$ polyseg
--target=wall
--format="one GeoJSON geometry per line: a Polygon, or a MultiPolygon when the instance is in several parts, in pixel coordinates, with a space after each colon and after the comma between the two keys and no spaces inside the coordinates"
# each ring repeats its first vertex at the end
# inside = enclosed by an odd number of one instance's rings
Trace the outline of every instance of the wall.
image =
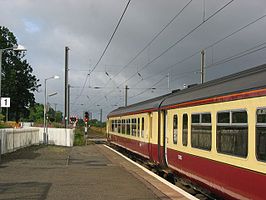
{"type": "MultiPolygon", "coordinates": [[[[0,129],[1,148],[1,152],[0,153],[3,154],[15,151],[18,149],[29,146],[34,145],[38,145],[43,143],[43,141],[44,133],[43,135],[44,129],[42,128],[33,128],[30,127],[26,128],[20,128],[16,129],[12,128],[4,129],[0,129]]],[[[48,128],[48,138],[49,144],[53,145],[64,146],[72,147],[73,146],[74,136],[74,130],[72,129],[52,128],[48,128]]]]}
{"type": "Polygon", "coordinates": [[[9,128],[7,129],[0,129],[1,149],[1,154],[12,152],[24,147],[33,145],[34,144],[39,144],[39,129],[37,128],[29,128],[17,129],[9,128]]]}
{"type": "MultiPolygon", "coordinates": [[[[48,144],[62,146],[66,146],[71,147],[73,146],[74,136],[74,129],[70,129],[56,128],[48,128],[48,144]]],[[[43,128],[39,128],[39,133],[40,143],[43,143],[44,131],[44,129],[43,128]]]]}

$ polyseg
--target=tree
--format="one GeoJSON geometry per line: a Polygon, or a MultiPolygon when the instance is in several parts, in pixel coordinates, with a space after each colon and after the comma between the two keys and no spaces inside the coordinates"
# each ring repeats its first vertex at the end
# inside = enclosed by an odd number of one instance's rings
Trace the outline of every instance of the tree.
{"type": "Polygon", "coordinates": [[[34,122],[41,123],[43,122],[43,115],[44,109],[42,108],[44,108],[42,104],[36,103],[34,106],[30,107],[29,112],[30,110],[30,112],[29,116],[27,120],[34,122]]]}
{"type": "MultiPolygon", "coordinates": [[[[33,106],[35,102],[34,91],[36,91],[40,85],[38,84],[38,80],[35,75],[32,75],[33,70],[29,63],[24,59],[25,53],[16,51],[4,51],[2,55],[2,97],[10,97],[11,102],[11,106],[9,110],[9,119],[19,121],[21,117],[27,118],[30,114],[29,107],[33,106]]],[[[0,26],[0,49],[10,48],[18,44],[16,38],[12,32],[10,32],[8,28],[0,26]]]]}
{"type": "Polygon", "coordinates": [[[60,111],[56,111],[55,114],[55,122],[62,123],[63,117],[63,113],[60,111]]]}
{"type": "MultiPolygon", "coordinates": [[[[43,116],[44,108],[43,104],[36,103],[34,106],[30,107],[29,111],[30,111],[29,117],[25,120],[27,120],[38,123],[43,123],[43,116]]],[[[63,113],[60,111],[56,111],[52,108],[50,106],[47,112],[47,115],[50,122],[54,122],[61,123],[63,118],[63,113]]]]}

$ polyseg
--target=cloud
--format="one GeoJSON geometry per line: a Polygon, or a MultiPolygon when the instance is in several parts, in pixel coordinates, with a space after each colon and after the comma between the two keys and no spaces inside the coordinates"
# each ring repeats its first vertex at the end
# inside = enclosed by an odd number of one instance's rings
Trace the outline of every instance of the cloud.
{"type": "Polygon", "coordinates": [[[41,28],[35,23],[27,19],[23,19],[23,22],[25,26],[25,30],[28,32],[33,34],[34,33],[40,32],[41,28]]]}
{"type": "MultiPolygon", "coordinates": [[[[182,88],[184,84],[190,84],[199,82],[200,78],[199,74],[192,72],[200,69],[200,55],[195,53],[226,36],[266,13],[265,0],[253,0],[235,1],[222,11],[172,48],[166,53],[159,57],[164,51],[202,22],[204,15],[202,1],[193,1],[184,11],[159,37],[128,66],[124,68],[136,55],[189,1],[183,0],[178,1],[172,0],[163,1],[159,0],[137,0],[132,1],[107,51],[99,65],[90,77],[90,86],[105,86],[105,89],[97,90],[90,88],[88,82],[82,96],[75,102],[76,97],[80,94],[81,88],[71,88],[72,114],[80,114],[85,110],[100,110],[95,104],[100,104],[105,115],[117,104],[121,106],[124,101],[124,88],[126,83],[130,88],[140,88],[128,90],[130,96],[134,96],[149,88],[162,79],[155,87],[159,89],[146,91],[140,95],[129,99],[129,104],[167,93],[176,88],[182,88]],[[170,86],[168,90],[168,80],[163,78],[170,72],[170,86]],[[195,55],[184,61],[182,60],[194,54],[195,55]],[[136,73],[141,73],[143,80],[136,73]],[[105,72],[109,73],[111,77],[106,76],[105,72]],[[115,76],[119,71],[119,75],[115,76]]],[[[48,83],[48,90],[60,93],[51,99],[51,103],[58,103],[57,109],[64,110],[64,47],[69,45],[69,80],[71,85],[82,87],[89,70],[95,65],[108,41],[127,2],[123,0],[89,0],[85,1],[65,0],[49,0],[45,1],[39,0],[1,0],[1,7],[5,8],[0,12],[0,24],[6,26],[19,38],[19,42],[27,47],[27,58],[38,78],[43,82],[45,78],[57,74],[62,78],[48,83]]],[[[265,31],[266,19],[262,19],[252,25],[211,48],[206,50],[207,64],[211,64],[250,48],[265,41],[265,31]]],[[[207,69],[206,79],[209,80],[242,70],[265,62],[265,50],[207,69]]],[[[205,19],[209,17],[230,0],[224,0],[216,1],[206,0],[205,19]]],[[[36,93],[37,102],[43,102],[43,93],[36,93]]]]}

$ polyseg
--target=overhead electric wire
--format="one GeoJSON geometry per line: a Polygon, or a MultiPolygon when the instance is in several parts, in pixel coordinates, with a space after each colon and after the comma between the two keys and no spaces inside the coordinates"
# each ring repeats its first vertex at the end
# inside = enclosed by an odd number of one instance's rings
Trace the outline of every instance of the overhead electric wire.
{"type": "MultiPolygon", "coordinates": [[[[146,68],[155,61],[166,53],[186,38],[200,27],[212,18],[222,10],[233,2],[235,0],[231,0],[215,12],[204,21],[202,22],[191,30],[185,35],[179,39],[174,43],[153,59],[145,65],[142,67],[140,71],[141,71],[146,68]]],[[[136,75],[138,73],[135,73],[131,76],[125,81],[119,85],[119,86],[123,84],[128,81],[136,75]]]]}
{"type": "MultiPolygon", "coordinates": [[[[226,63],[239,58],[249,55],[262,50],[266,48],[266,42],[264,42],[260,44],[252,47],[246,50],[245,50],[233,55],[226,58],[224,58],[212,64],[206,66],[205,69],[214,68],[212,67],[218,66],[222,64],[226,63]],[[264,44],[265,46],[263,46],[264,44]],[[261,47],[262,46],[264,47],[261,47]]],[[[185,74],[189,74],[198,72],[201,70],[199,69],[195,69],[197,70],[193,70],[177,74],[178,75],[173,75],[172,77],[176,78],[180,77],[184,77],[185,74]]]]}
{"type": "Polygon", "coordinates": [[[174,17],[165,25],[163,27],[149,42],[145,45],[143,49],[138,52],[122,69],[116,74],[113,76],[116,77],[118,75],[134,61],[135,61],[137,57],[145,51],[159,36],[175,19],[183,13],[183,12],[193,0],[190,0],[174,17]]]}
{"type": "MultiPolygon", "coordinates": [[[[255,46],[249,49],[243,51],[232,56],[225,58],[214,63],[205,67],[205,69],[207,69],[215,67],[220,65],[231,61],[237,59],[254,53],[262,50],[266,48],[266,42],[262,42],[264,43],[255,46]],[[261,47],[258,49],[256,48],[261,47]],[[264,44],[265,46],[263,46],[264,44]]],[[[128,98],[134,98],[143,94],[147,91],[151,89],[162,81],[162,80],[166,78],[164,77],[150,87],[137,94],[130,97],[128,98]]],[[[199,69],[195,70],[193,70],[186,72],[180,74],[180,73],[176,76],[172,76],[176,78],[180,77],[184,77],[185,74],[196,73],[194,72],[199,72],[199,69]]]]}
{"type": "MultiPolygon", "coordinates": [[[[186,38],[200,27],[211,19],[215,16],[220,12],[234,1],[235,0],[231,0],[228,2],[216,11],[206,19],[206,20],[202,22],[191,30],[185,35],[179,39],[170,46],[157,56],[154,58],[149,62],[142,67],[140,71],[141,71],[146,68],[155,61],[161,57],[175,46],[185,39],[186,38]]],[[[135,73],[127,79],[117,86],[119,87],[134,77],[139,71],[136,73],[135,73]]],[[[114,91],[113,89],[109,94],[114,91]]]]}
{"type": "Polygon", "coordinates": [[[152,86],[137,94],[129,97],[130,99],[133,98],[134,98],[141,95],[142,94],[143,94],[147,91],[151,89],[153,89],[154,85],[155,86],[165,79],[166,77],[165,76],[163,77],[158,81],[152,85],[152,86]]]}
{"type": "MultiPolygon", "coordinates": [[[[151,44],[160,36],[162,32],[164,32],[167,27],[179,16],[180,16],[193,0],[190,0],[176,15],[172,18],[171,19],[168,23],[164,25],[162,29],[145,45],[144,48],[141,49],[127,64],[117,73],[111,78],[110,77],[109,81],[105,83],[106,86],[109,82],[110,81],[115,82],[114,79],[114,77],[116,77],[124,70],[128,67],[129,67],[131,63],[135,61],[151,44]]],[[[139,72],[136,73],[139,74],[139,72]]]]}
{"type": "Polygon", "coordinates": [[[251,22],[244,26],[238,29],[225,37],[217,41],[211,45],[207,47],[206,48],[206,49],[214,46],[224,40],[239,32],[244,29],[260,20],[266,17],[266,14],[264,14],[264,15],[258,18],[257,18],[251,22]]]}
{"type": "Polygon", "coordinates": [[[108,42],[104,50],[99,59],[93,68],[92,67],[91,73],[94,71],[100,62],[107,50],[107,49],[109,46],[118,28],[124,16],[131,1],[132,0],[128,0],[128,2],[118,22],[113,33],[112,33],[111,37],[108,42]]]}
{"type": "MultiPolygon", "coordinates": [[[[131,1],[132,0],[128,0],[128,3],[127,3],[125,8],[113,32],[110,39],[109,40],[105,48],[97,62],[92,69],[88,75],[87,75],[82,88],[80,95],[81,96],[83,92],[87,82],[88,78],[88,77],[96,68],[102,59],[106,52],[118,28],[124,16],[131,1]]],[[[76,102],[77,100],[77,99],[80,97],[76,98],[76,102]]]]}
{"type": "Polygon", "coordinates": [[[263,44],[258,45],[247,50],[241,52],[232,56],[228,57],[216,62],[205,67],[207,69],[212,68],[212,67],[226,63],[239,58],[249,55],[262,50],[266,48],[266,42],[261,43],[263,44]],[[265,46],[263,46],[264,44],[265,46]]]}
{"type": "MultiPolygon", "coordinates": [[[[202,49],[208,50],[207,49],[211,48],[216,45],[227,39],[232,36],[248,27],[262,19],[266,17],[266,14],[265,14],[261,16],[252,21],[245,25],[241,27],[229,34],[213,43],[202,49]]],[[[169,73],[169,70],[177,65],[182,63],[186,61],[200,53],[203,50],[198,50],[198,51],[189,56],[169,66],[165,69],[158,73],[160,74],[165,73],[166,69],[169,73]]],[[[151,78],[155,76],[150,76],[148,77],[144,77],[145,79],[146,80],[151,78]]],[[[135,85],[136,86],[139,82],[135,85]]]]}
{"type": "MultiPolygon", "coordinates": [[[[168,23],[164,25],[162,29],[145,45],[144,48],[141,49],[127,64],[117,73],[110,79],[109,80],[105,85],[107,85],[109,81],[114,79],[114,77],[116,77],[125,69],[130,66],[130,64],[134,61],[149,47],[165,30],[178,16],[180,16],[193,0],[190,0],[175,16],[171,18],[171,19],[168,23]]],[[[112,82],[114,82],[113,80],[112,82]]]]}

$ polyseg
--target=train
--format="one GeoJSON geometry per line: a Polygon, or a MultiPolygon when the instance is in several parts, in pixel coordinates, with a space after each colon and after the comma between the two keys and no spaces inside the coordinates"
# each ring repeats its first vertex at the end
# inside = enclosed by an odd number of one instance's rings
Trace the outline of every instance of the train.
{"type": "Polygon", "coordinates": [[[266,63],[243,71],[180,90],[176,90],[171,93],[124,107],[120,107],[110,112],[107,117],[107,133],[109,142],[119,146],[150,160],[155,163],[170,169],[200,186],[207,189],[222,199],[252,199],[261,200],[266,198],[266,78],[266,63]]]}

